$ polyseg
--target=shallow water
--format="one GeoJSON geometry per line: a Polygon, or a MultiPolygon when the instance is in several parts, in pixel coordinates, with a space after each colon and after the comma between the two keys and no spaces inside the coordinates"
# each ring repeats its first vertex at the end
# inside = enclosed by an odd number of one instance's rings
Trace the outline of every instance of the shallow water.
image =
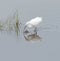
{"type": "Polygon", "coordinates": [[[31,1],[25,0],[26,1],[22,0],[21,1],[19,0],[9,0],[11,1],[6,0],[2,0],[1,2],[0,0],[0,17],[1,21],[5,21],[6,18],[14,13],[16,10],[17,8],[19,11],[19,18],[22,24],[21,23],[21,28],[19,36],[17,36],[15,32],[10,33],[5,31],[3,32],[4,31],[0,31],[0,61],[25,61],[23,60],[28,61],[60,61],[60,10],[59,5],[60,7],[60,1],[58,0],[54,0],[56,1],[52,0],[48,1],[49,0],[32,0],[34,1],[30,0],[31,1]],[[23,35],[23,31],[24,25],[27,21],[37,16],[39,16],[43,17],[43,21],[40,26],[42,27],[38,29],[40,30],[38,32],[39,35],[42,39],[41,43],[40,41],[30,42],[26,41],[23,35]]]}

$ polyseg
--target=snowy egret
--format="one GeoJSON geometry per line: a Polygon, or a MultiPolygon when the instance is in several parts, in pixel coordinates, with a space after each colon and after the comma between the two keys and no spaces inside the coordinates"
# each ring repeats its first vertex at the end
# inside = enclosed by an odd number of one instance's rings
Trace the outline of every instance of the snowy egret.
{"type": "Polygon", "coordinates": [[[34,31],[36,35],[37,33],[37,29],[38,25],[42,22],[42,17],[37,17],[30,20],[31,21],[26,22],[24,29],[26,29],[26,27],[30,28],[34,28],[34,31]]]}

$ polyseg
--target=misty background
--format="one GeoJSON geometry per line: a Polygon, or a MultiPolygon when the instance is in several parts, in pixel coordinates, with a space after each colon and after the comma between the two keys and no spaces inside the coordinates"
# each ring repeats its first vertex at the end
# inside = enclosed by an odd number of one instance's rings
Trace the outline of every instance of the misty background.
{"type": "Polygon", "coordinates": [[[58,0],[0,0],[0,21],[6,21],[6,20],[11,14],[12,16],[17,9],[19,12],[19,18],[22,24],[21,26],[20,35],[17,37],[15,33],[0,32],[0,61],[60,61],[60,43],[59,45],[60,41],[60,1],[58,0]],[[33,43],[29,42],[26,41],[23,36],[23,32],[24,24],[31,19],[37,16],[41,16],[43,19],[43,21],[40,26],[43,28],[49,28],[47,29],[43,29],[38,32],[42,38],[42,42],[37,42],[33,43]]]}

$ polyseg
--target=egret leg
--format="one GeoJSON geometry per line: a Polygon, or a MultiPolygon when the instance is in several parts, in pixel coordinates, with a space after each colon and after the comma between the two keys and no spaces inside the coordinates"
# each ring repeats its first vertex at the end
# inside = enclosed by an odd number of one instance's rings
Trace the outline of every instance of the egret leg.
{"type": "Polygon", "coordinates": [[[36,26],[34,30],[35,34],[37,34],[37,28],[36,26]]]}

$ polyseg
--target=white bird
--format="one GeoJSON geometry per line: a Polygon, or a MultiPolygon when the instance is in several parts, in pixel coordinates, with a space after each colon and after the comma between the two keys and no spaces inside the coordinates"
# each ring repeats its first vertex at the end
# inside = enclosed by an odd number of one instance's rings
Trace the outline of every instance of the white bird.
{"type": "Polygon", "coordinates": [[[34,27],[35,28],[34,31],[37,35],[37,29],[38,25],[42,22],[42,17],[37,17],[30,20],[31,21],[26,22],[25,27],[26,29],[26,27],[30,28],[34,27]]]}

